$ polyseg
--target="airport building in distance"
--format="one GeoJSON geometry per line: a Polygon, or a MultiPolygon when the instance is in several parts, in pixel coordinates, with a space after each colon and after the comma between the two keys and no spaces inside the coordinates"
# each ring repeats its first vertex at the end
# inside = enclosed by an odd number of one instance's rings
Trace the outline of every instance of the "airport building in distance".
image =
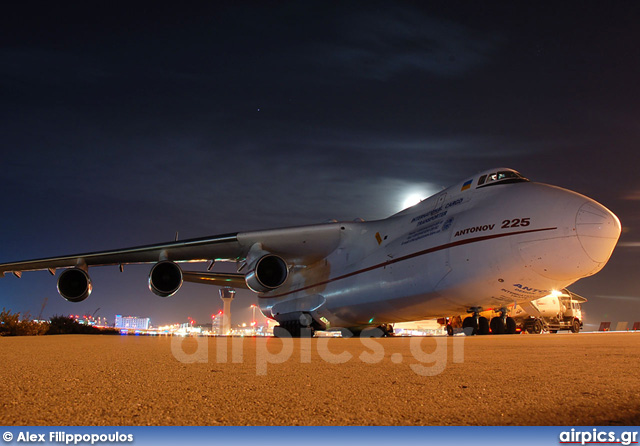
{"type": "Polygon", "coordinates": [[[149,329],[150,325],[150,318],[143,318],[131,316],[124,317],[121,315],[115,315],[115,327],[122,329],[141,329],[145,330],[149,329]]]}

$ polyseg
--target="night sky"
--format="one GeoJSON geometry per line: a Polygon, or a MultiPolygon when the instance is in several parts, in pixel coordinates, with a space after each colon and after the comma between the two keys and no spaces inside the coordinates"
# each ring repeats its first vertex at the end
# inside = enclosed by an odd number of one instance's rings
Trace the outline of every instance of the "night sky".
{"type": "MultiPolygon", "coordinates": [[[[585,306],[587,329],[596,328],[600,321],[640,321],[640,212],[639,148],[640,126],[640,5],[636,2],[388,2],[337,3],[305,2],[204,2],[200,4],[112,2],[16,2],[0,5],[0,102],[1,192],[0,261],[4,262],[172,241],[177,230],[181,238],[320,222],[333,218],[344,220],[384,218],[400,210],[407,194],[420,193],[425,197],[485,169],[501,166],[517,169],[528,178],[578,191],[608,206],[622,221],[624,234],[606,269],[570,288],[590,300],[585,306]]],[[[43,315],[96,313],[113,321],[114,313],[152,317],[152,323],[185,322],[189,316],[204,323],[223,306],[216,287],[188,283],[171,299],[158,298],[147,289],[148,266],[129,266],[121,274],[117,267],[91,268],[94,292],[81,304],[66,303],[56,292],[56,279],[45,272],[24,273],[22,280],[9,275],[0,280],[0,306],[38,316],[44,297],[49,300],[43,315]]],[[[258,300],[251,292],[238,290],[233,323],[251,319],[249,305],[258,300]]]]}

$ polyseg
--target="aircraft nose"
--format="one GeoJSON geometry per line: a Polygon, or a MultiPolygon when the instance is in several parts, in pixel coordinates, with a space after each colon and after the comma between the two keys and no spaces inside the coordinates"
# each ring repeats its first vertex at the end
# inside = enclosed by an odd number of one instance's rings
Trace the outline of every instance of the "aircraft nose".
{"type": "Polygon", "coordinates": [[[605,262],[609,259],[618,240],[621,232],[621,225],[619,220],[616,215],[603,206],[593,201],[589,201],[581,206],[576,215],[576,234],[584,250],[591,260],[600,263],[605,262]]]}
{"type": "Polygon", "coordinates": [[[603,268],[614,250],[621,232],[620,221],[612,212],[592,199],[573,192],[551,190],[547,204],[556,200],[552,211],[546,213],[549,217],[548,226],[556,226],[555,232],[548,234],[544,232],[536,233],[530,238],[519,243],[519,249],[524,265],[545,278],[560,281],[573,281],[593,275],[603,268]]]}

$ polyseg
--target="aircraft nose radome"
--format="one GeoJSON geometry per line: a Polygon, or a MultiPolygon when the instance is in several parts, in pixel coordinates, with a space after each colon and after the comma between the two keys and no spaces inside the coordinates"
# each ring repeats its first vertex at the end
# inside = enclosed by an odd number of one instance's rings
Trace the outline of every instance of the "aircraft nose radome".
{"type": "Polygon", "coordinates": [[[611,255],[621,233],[621,226],[617,217],[602,205],[584,196],[571,192],[562,191],[554,196],[559,200],[550,215],[549,224],[557,226],[557,232],[550,234],[540,233],[519,243],[519,250],[525,266],[547,279],[566,281],[576,280],[593,275],[603,268],[611,255]]]}
{"type": "Polygon", "coordinates": [[[584,250],[593,261],[601,263],[607,261],[611,255],[621,233],[621,225],[619,220],[616,215],[603,206],[595,202],[587,202],[580,207],[576,216],[576,233],[581,244],[584,250]]]}

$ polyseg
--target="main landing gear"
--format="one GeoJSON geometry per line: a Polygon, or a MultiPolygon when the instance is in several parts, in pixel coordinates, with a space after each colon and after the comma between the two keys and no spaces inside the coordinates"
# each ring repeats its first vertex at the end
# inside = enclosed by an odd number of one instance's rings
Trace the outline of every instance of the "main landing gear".
{"type": "Polygon", "coordinates": [[[295,321],[288,321],[286,322],[281,322],[279,326],[274,327],[274,336],[281,338],[287,337],[292,338],[313,337],[315,333],[314,327],[306,327],[295,321]]]}
{"type": "Polygon", "coordinates": [[[274,327],[274,336],[281,338],[290,337],[288,338],[314,337],[316,329],[313,319],[309,314],[303,313],[297,320],[281,321],[279,326],[274,327]]]}
{"type": "Polygon", "coordinates": [[[375,327],[355,328],[345,328],[341,330],[343,338],[362,337],[372,337],[374,338],[391,337],[395,336],[394,328],[392,324],[382,324],[375,327]]]}

